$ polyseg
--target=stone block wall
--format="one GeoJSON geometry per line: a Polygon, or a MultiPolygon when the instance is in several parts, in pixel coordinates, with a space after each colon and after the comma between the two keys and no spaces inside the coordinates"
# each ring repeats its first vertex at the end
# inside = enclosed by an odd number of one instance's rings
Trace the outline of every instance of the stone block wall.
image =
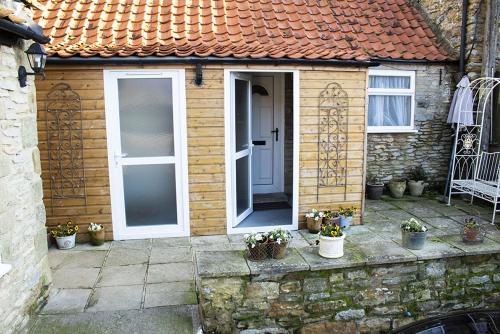
{"type": "Polygon", "coordinates": [[[500,275],[498,274],[500,254],[457,257],[383,265],[367,265],[348,268],[314,271],[304,271],[282,274],[212,278],[202,278],[200,282],[199,295],[204,327],[210,333],[232,333],[237,329],[244,333],[290,333],[311,334],[334,333],[373,333],[386,332],[420,319],[457,310],[484,308],[498,308],[500,304],[500,275]]]}
{"type": "Polygon", "coordinates": [[[37,147],[37,137],[35,91],[33,77],[29,78],[27,87],[20,88],[16,73],[21,64],[30,69],[25,52],[31,41],[25,41],[14,47],[0,46],[0,263],[8,263],[12,268],[8,273],[0,277],[0,333],[11,333],[27,324],[29,313],[45,295],[50,281],[50,271],[47,259],[47,238],[45,224],[45,211],[42,199],[42,187],[39,151],[37,147]]]}
{"type": "Polygon", "coordinates": [[[416,86],[415,97],[415,133],[368,133],[367,148],[367,175],[379,178],[383,181],[388,181],[394,178],[406,178],[411,168],[420,165],[429,173],[431,183],[441,184],[446,180],[451,146],[452,129],[446,121],[455,86],[453,78],[454,68],[442,65],[413,65],[387,64],[376,68],[385,69],[415,71],[416,75],[415,82],[416,86]]]}

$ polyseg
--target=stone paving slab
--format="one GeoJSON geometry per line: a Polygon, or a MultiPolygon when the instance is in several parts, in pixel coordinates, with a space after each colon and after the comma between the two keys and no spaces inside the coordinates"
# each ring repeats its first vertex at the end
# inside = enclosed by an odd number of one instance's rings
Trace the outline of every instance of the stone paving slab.
{"type": "Polygon", "coordinates": [[[399,208],[392,203],[384,201],[376,200],[371,200],[367,199],[365,203],[366,207],[365,206],[366,210],[379,211],[394,210],[399,208]]]}
{"type": "Polygon", "coordinates": [[[296,248],[300,248],[309,247],[310,245],[309,241],[305,239],[299,231],[291,231],[292,238],[291,247],[296,248]]]}
{"type": "Polygon", "coordinates": [[[92,291],[92,289],[61,289],[53,288],[50,292],[49,297],[47,303],[41,312],[43,314],[57,314],[74,313],[83,312],[92,291]]]}
{"type": "Polygon", "coordinates": [[[69,268],[90,268],[95,267],[97,268],[102,266],[106,255],[107,251],[85,251],[63,250],[53,249],[55,250],[50,250],[49,262],[52,269],[69,268]]]}
{"type": "Polygon", "coordinates": [[[484,238],[484,242],[476,244],[467,244],[462,241],[462,236],[455,234],[451,235],[440,236],[439,238],[444,241],[465,252],[465,255],[476,255],[491,254],[500,253],[500,244],[488,238],[484,238]]]}
{"type": "Polygon", "coordinates": [[[110,311],[123,310],[140,309],[141,305],[144,286],[140,285],[117,286],[96,288],[89,301],[89,303],[86,312],[93,312],[110,311]]]}
{"type": "MultiPolygon", "coordinates": [[[[428,235],[424,248],[421,250],[414,250],[408,249],[408,251],[412,253],[416,256],[418,260],[427,260],[444,258],[460,256],[466,255],[464,251],[442,240],[438,237],[429,237],[428,235]]],[[[393,239],[393,241],[400,245],[402,245],[401,239],[393,239]]]]}
{"type": "Polygon", "coordinates": [[[250,270],[250,275],[269,274],[279,274],[300,271],[308,270],[311,268],[309,266],[295,248],[289,248],[286,256],[282,259],[268,259],[261,261],[251,261],[247,259],[247,263],[250,270]]]}
{"type": "Polygon", "coordinates": [[[173,263],[178,262],[193,262],[193,256],[192,251],[190,247],[184,247],[166,248],[162,247],[160,248],[153,246],[150,257],[149,262],[151,264],[173,263]]]}
{"type": "Polygon", "coordinates": [[[95,246],[89,243],[77,243],[73,249],[71,250],[74,251],[106,251],[110,249],[112,242],[110,241],[107,241],[102,244],[103,245],[95,246]]]}
{"type": "Polygon", "coordinates": [[[329,259],[322,257],[318,254],[318,246],[311,246],[307,248],[302,248],[297,250],[299,253],[309,265],[311,271],[323,270],[361,266],[365,264],[367,259],[366,257],[355,244],[347,242],[344,245],[344,256],[340,258],[336,259],[329,259]]]}
{"type": "Polygon", "coordinates": [[[177,305],[197,305],[197,298],[194,283],[190,282],[174,282],[172,283],[167,283],[147,284],[145,294],[144,308],[149,308],[153,307],[177,305]]]}
{"type": "Polygon", "coordinates": [[[152,241],[151,239],[139,239],[137,240],[129,240],[113,241],[111,247],[111,249],[116,248],[137,249],[146,249],[151,247],[152,241]]]}
{"type": "Polygon", "coordinates": [[[130,248],[112,248],[109,252],[104,266],[119,266],[128,265],[143,264],[148,262],[150,254],[150,249],[148,248],[140,249],[130,248]]]}
{"type": "Polygon", "coordinates": [[[229,239],[227,235],[212,235],[210,236],[197,236],[191,237],[191,243],[193,247],[213,246],[216,245],[228,245],[229,243],[229,239]]]}
{"type": "Polygon", "coordinates": [[[146,275],[147,265],[143,264],[137,264],[139,265],[117,266],[113,266],[103,267],[96,286],[100,287],[109,286],[118,286],[129,285],[144,284],[146,275]]]}
{"type": "Polygon", "coordinates": [[[152,240],[152,247],[155,248],[161,248],[182,247],[190,247],[191,245],[190,237],[176,237],[172,238],[157,238],[152,240]]]}
{"type": "Polygon", "coordinates": [[[371,240],[369,239],[364,242],[355,243],[363,253],[364,253],[367,259],[367,265],[372,265],[396,263],[415,261],[418,260],[416,256],[407,250],[396,243],[389,239],[383,240],[382,241],[376,240],[371,240]]]}
{"type": "Polygon", "coordinates": [[[194,268],[192,262],[187,262],[185,263],[179,263],[157,264],[151,264],[149,267],[146,283],[164,283],[168,282],[191,281],[194,279],[194,268]]]}
{"type": "Polygon", "coordinates": [[[64,268],[53,271],[52,278],[53,287],[58,288],[74,288],[79,289],[90,288],[94,287],[96,281],[98,277],[100,269],[98,268],[64,268]]]}
{"type": "Polygon", "coordinates": [[[250,270],[244,257],[244,251],[205,252],[203,251],[196,253],[197,275],[201,277],[215,277],[250,275],[250,270]]]}

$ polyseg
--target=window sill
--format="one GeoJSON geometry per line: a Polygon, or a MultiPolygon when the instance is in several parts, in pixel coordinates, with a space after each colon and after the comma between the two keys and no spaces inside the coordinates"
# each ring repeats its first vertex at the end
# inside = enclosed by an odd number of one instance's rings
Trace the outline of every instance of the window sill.
{"type": "Polygon", "coordinates": [[[12,268],[12,266],[8,264],[4,264],[0,263],[0,278],[7,274],[12,268]]]}
{"type": "Polygon", "coordinates": [[[411,134],[415,134],[419,132],[417,129],[392,129],[388,128],[380,129],[372,129],[368,128],[367,131],[368,134],[395,134],[400,133],[405,134],[403,133],[411,134]]]}

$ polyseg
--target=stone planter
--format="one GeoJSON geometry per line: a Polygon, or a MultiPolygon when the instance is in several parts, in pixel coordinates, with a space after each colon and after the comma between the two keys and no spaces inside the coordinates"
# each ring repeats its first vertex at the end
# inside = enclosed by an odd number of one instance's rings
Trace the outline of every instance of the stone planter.
{"type": "Polygon", "coordinates": [[[391,196],[395,198],[402,198],[406,189],[406,182],[404,181],[390,181],[389,184],[389,189],[391,193],[391,196]]]}
{"type": "Polygon", "coordinates": [[[269,256],[274,259],[281,259],[285,257],[287,252],[288,244],[288,242],[282,242],[279,244],[276,242],[270,242],[268,245],[269,256]]]}
{"type": "Polygon", "coordinates": [[[318,220],[313,219],[315,218],[311,218],[307,217],[306,220],[307,227],[309,232],[315,234],[319,232],[321,228],[321,224],[323,223],[323,218],[319,218],[318,220]]]}
{"type": "Polygon", "coordinates": [[[268,256],[268,245],[267,241],[265,242],[256,244],[253,248],[249,246],[247,246],[248,252],[248,259],[252,261],[261,261],[267,258],[268,256]]]}
{"type": "Polygon", "coordinates": [[[105,240],[105,232],[104,228],[99,231],[89,231],[89,239],[91,244],[95,246],[99,246],[103,244],[105,240]]]}
{"type": "Polygon", "coordinates": [[[427,184],[423,181],[419,181],[409,180],[408,183],[408,188],[411,196],[421,196],[423,192],[425,187],[427,184]]]}
{"type": "Polygon", "coordinates": [[[57,237],[55,238],[57,243],[58,248],[64,250],[70,249],[74,247],[75,247],[76,233],[74,234],[69,236],[61,237],[57,237]]]}
{"type": "Polygon", "coordinates": [[[344,229],[350,228],[349,227],[351,222],[353,218],[352,216],[346,216],[340,215],[340,227],[344,229]]]}
{"type": "Polygon", "coordinates": [[[427,234],[427,231],[423,232],[411,232],[403,230],[402,231],[402,243],[403,247],[414,250],[418,250],[422,249],[425,245],[426,238],[427,234]]]}
{"type": "Polygon", "coordinates": [[[384,184],[369,184],[369,182],[366,186],[367,197],[372,200],[379,200],[383,194],[384,184]]]}
{"type": "Polygon", "coordinates": [[[340,237],[328,237],[320,235],[319,238],[319,255],[326,258],[339,258],[343,256],[343,247],[345,236],[345,234],[340,237]]]}

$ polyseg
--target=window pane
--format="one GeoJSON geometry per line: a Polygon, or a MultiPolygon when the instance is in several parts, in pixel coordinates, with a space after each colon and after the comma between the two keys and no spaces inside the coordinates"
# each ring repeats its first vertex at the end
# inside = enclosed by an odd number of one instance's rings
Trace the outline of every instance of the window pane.
{"type": "Polygon", "coordinates": [[[369,88],[386,88],[391,89],[389,88],[400,89],[411,89],[410,82],[410,76],[387,76],[369,75],[369,88]]]}
{"type": "Polygon", "coordinates": [[[176,186],[175,183],[175,164],[161,164],[156,165],[129,165],[123,166],[123,181],[126,219],[127,226],[145,226],[171,224],[177,224],[176,186]]]}
{"type": "Polygon", "coordinates": [[[122,153],[126,153],[130,157],[174,156],[173,116],[172,93],[172,79],[168,78],[134,78],[132,79],[118,79],[118,86],[120,123],[122,153]]]}
{"type": "Polygon", "coordinates": [[[249,188],[249,156],[246,156],[236,160],[236,180],[237,214],[238,216],[250,207],[249,188]]]}
{"type": "Polygon", "coordinates": [[[235,124],[236,146],[236,152],[249,148],[249,124],[248,85],[250,84],[246,81],[235,79],[235,124]]]}
{"type": "Polygon", "coordinates": [[[376,95],[369,95],[368,116],[368,126],[411,126],[411,96],[398,96],[376,95]]]}

